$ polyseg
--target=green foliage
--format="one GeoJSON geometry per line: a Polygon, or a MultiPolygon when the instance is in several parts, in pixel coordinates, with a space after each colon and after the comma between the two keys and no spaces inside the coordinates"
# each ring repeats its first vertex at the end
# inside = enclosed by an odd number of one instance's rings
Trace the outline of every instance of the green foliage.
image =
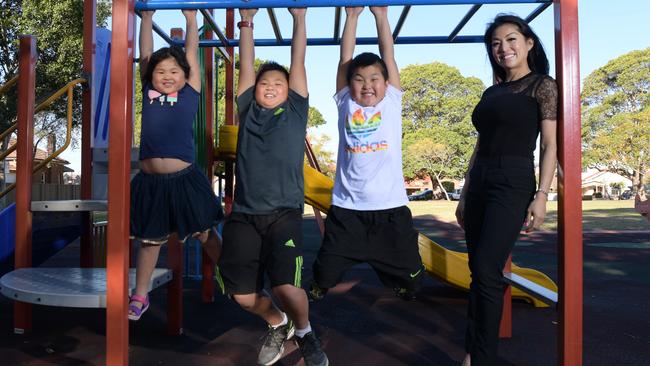
{"type": "Polygon", "coordinates": [[[310,136],[310,144],[315,155],[320,169],[322,173],[333,179],[335,175],[336,168],[336,164],[335,160],[334,153],[326,149],[326,145],[331,139],[327,134],[322,134],[318,136],[310,136]]]}
{"type": "Polygon", "coordinates": [[[323,116],[317,108],[309,106],[308,119],[308,128],[311,127],[317,127],[322,125],[326,123],[326,122],[323,116]]]}
{"type": "Polygon", "coordinates": [[[460,125],[467,124],[470,120],[471,111],[478,101],[485,87],[480,79],[473,77],[466,78],[455,68],[439,62],[434,62],[429,64],[419,65],[410,65],[401,70],[400,74],[402,87],[404,91],[403,102],[403,128],[406,133],[429,128],[438,125],[446,126],[454,129],[460,125]]]}
{"type": "Polygon", "coordinates": [[[403,104],[403,155],[404,175],[411,178],[429,176],[436,187],[444,179],[462,179],[476,140],[476,133],[471,123],[471,112],[480,99],[484,86],[480,79],[463,77],[457,69],[441,63],[435,62],[429,64],[408,66],[401,71],[401,80],[404,91],[403,104]]]}
{"type": "Polygon", "coordinates": [[[443,181],[442,184],[446,192],[452,192],[455,188],[454,182],[450,181],[443,181]]]}
{"type": "Polygon", "coordinates": [[[583,112],[582,116],[583,124],[582,134],[583,140],[583,164],[616,172],[631,179],[635,186],[643,179],[643,174],[650,165],[650,47],[644,50],[634,51],[616,58],[590,74],[584,81],[582,97],[583,112]]]}
{"type": "MultiPolygon", "coordinates": [[[[29,0],[23,1],[3,0],[0,12],[0,84],[4,83],[18,72],[18,34],[30,34],[36,37],[38,56],[36,82],[36,90],[37,102],[44,99],[75,78],[82,76],[83,38],[83,2],[76,0],[29,0]]],[[[41,127],[50,130],[45,132],[60,134],[65,133],[65,127],[61,120],[66,114],[66,98],[63,98],[52,106],[51,114],[40,118],[41,127]]],[[[0,129],[4,130],[11,124],[15,116],[16,88],[0,99],[0,129]]],[[[96,15],[98,26],[105,26],[110,13],[110,3],[106,1],[98,1],[96,15]]],[[[81,117],[81,88],[75,88],[74,97],[74,125],[79,125],[81,117]]]]}

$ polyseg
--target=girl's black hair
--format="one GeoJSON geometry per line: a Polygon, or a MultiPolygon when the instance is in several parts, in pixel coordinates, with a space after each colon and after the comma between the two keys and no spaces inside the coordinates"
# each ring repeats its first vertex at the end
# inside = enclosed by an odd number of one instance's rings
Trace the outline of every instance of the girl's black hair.
{"type": "Polygon", "coordinates": [[[349,84],[357,69],[374,65],[378,65],[385,80],[388,80],[388,73],[387,68],[385,63],[381,57],[373,53],[369,52],[365,52],[360,54],[353,58],[348,67],[346,74],[346,79],[349,84]]]}
{"type": "Polygon", "coordinates": [[[273,61],[268,61],[259,66],[256,77],[255,82],[256,86],[262,75],[267,72],[272,71],[278,71],[282,73],[285,77],[288,83],[289,79],[289,73],[285,67],[273,61]]]}
{"type": "Polygon", "coordinates": [[[548,75],[549,71],[549,63],[542,44],[539,38],[525,20],[515,15],[500,14],[489,24],[484,36],[484,42],[493,71],[498,80],[502,81],[506,80],[506,70],[498,64],[492,53],[492,40],[493,34],[498,27],[505,24],[511,24],[517,27],[525,38],[533,40],[533,48],[528,52],[527,63],[533,73],[548,75]]]}
{"type": "Polygon", "coordinates": [[[154,52],[151,56],[147,64],[147,69],[143,78],[145,82],[151,83],[152,81],[153,70],[154,70],[157,64],[166,59],[170,58],[174,58],[180,67],[183,71],[186,79],[188,79],[190,74],[190,67],[185,53],[181,47],[177,46],[171,46],[162,48],[154,52]]]}

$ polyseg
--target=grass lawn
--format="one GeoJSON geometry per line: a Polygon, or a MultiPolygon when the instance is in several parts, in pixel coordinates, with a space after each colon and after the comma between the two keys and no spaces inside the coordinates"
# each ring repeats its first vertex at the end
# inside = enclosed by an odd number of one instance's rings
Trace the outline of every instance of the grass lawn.
{"type": "MultiPolygon", "coordinates": [[[[650,230],[650,224],[646,218],[637,213],[634,209],[634,200],[615,201],[603,200],[596,200],[594,201],[582,201],[583,207],[583,230],[587,231],[596,230],[650,230]]],[[[438,220],[448,222],[455,222],[455,210],[458,202],[438,201],[413,201],[408,204],[414,216],[432,215],[438,220]]],[[[545,230],[557,230],[557,201],[548,202],[546,220],[542,227],[545,230]]]]}
{"type": "MultiPolygon", "coordinates": [[[[598,230],[650,230],[650,224],[646,218],[637,213],[634,209],[634,200],[611,201],[607,200],[597,200],[593,201],[582,201],[583,207],[583,230],[587,231],[598,230]]],[[[414,216],[432,215],[437,220],[451,223],[456,222],[455,211],[458,201],[411,201],[408,205],[414,216]]],[[[547,217],[541,229],[557,231],[557,201],[550,201],[547,206],[547,217]]],[[[106,213],[94,213],[94,222],[106,220],[106,213]]],[[[313,215],[312,208],[306,205],[304,211],[306,215],[313,215]]]]}

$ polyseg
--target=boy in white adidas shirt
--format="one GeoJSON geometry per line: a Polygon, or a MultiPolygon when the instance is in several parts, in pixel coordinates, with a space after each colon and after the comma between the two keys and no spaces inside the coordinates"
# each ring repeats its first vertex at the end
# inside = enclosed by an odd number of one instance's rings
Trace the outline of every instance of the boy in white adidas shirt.
{"type": "Polygon", "coordinates": [[[347,16],[341,43],[340,59],[337,74],[337,92],[334,98],[337,104],[339,116],[339,143],[337,169],[331,204],[325,225],[325,235],[314,266],[314,279],[309,292],[312,298],[319,299],[331,288],[340,282],[346,270],[358,263],[367,263],[371,265],[384,285],[394,289],[399,296],[411,300],[421,277],[423,267],[418,250],[417,233],[414,229],[403,180],[401,143],[402,129],[401,119],[402,101],[399,72],[394,58],[393,41],[388,21],[386,7],[369,7],[375,18],[381,57],[371,53],[363,53],[352,59],[356,40],[356,29],[358,17],[364,7],[346,7],[347,16]]]}

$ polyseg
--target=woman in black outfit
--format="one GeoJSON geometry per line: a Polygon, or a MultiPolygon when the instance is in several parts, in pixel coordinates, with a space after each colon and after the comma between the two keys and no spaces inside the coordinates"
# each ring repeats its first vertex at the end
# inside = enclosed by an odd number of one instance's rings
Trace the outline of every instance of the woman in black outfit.
{"type": "Polygon", "coordinates": [[[466,337],[466,355],[462,366],[495,365],[504,290],[502,269],[524,224],[527,232],[538,229],[544,220],[548,191],[555,171],[556,157],[557,85],[549,75],[549,64],[539,39],[523,19],[509,15],[499,15],[485,32],[484,41],[497,83],[484,92],[472,115],[472,122],[480,134],[466,174],[465,183],[456,212],[457,221],[465,231],[472,280],[470,288],[466,337]],[[536,189],[533,155],[540,132],[540,167],[539,184],[536,189]]]}

